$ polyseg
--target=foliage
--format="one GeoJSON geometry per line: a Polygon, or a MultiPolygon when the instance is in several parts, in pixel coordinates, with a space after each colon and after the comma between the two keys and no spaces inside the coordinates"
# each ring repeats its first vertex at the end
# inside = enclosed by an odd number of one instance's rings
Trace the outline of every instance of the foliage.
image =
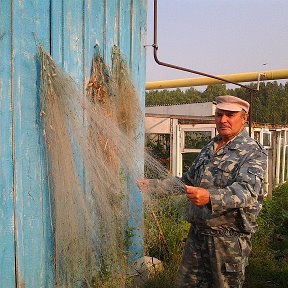
{"type": "Polygon", "coordinates": [[[248,288],[257,287],[287,287],[288,279],[288,184],[284,184],[276,189],[273,194],[273,198],[265,201],[263,208],[258,218],[259,229],[252,239],[253,247],[250,259],[250,264],[247,269],[245,287],[248,288]]]}
{"type": "MultiPolygon", "coordinates": [[[[288,82],[285,84],[279,84],[275,81],[273,82],[264,82],[259,85],[260,91],[253,93],[253,106],[252,113],[253,121],[259,123],[282,124],[288,124],[288,82]]],[[[249,92],[244,88],[226,89],[225,85],[218,84],[216,85],[208,85],[204,92],[198,91],[192,87],[190,89],[183,91],[179,89],[173,90],[151,91],[146,93],[146,106],[169,105],[210,102],[215,100],[216,96],[228,94],[239,97],[245,100],[249,99],[249,92]]],[[[256,88],[256,84],[250,84],[249,87],[256,88]]]]}
{"type": "Polygon", "coordinates": [[[185,91],[182,91],[179,89],[174,90],[152,91],[146,94],[146,106],[159,105],[163,105],[163,104],[167,105],[176,104],[184,104],[197,102],[201,102],[201,92],[198,91],[193,88],[191,88],[185,91]]]}
{"type": "Polygon", "coordinates": [[[185,148],[192,149],[202,149],[211,139],[211,132],[209,131],[186,131],[185,134],[185,145],[184,143],[185,148]]]}
{"type": "Polygon", "coordinates": [[[177,274],[177,270],[180,264],[183,249],[190,225],[189,223],[184,220],[184,216],[186,209],[187,201],[185,196],[172,196],[169,197],[152,200],[152,204],[145,209],[145,254],[156,258],[163,261],[164,269],[163,273],[156,274],[156,276],[151,282],[147,283],[147,287],[167,287],[172,288],[177,274]],[[160,232],[157,223],[159,223],[161,231],[160,232]],[[164,235],[164,240],[161,236],[162,232],[164,235]]]}
{"type": "Polygon", "coordinates": [[[149,134],[146,138],[146,147],[153,157],[157,159],[168,159],[170,156],[170,134],[149,134]]]}
{"type": "MultiPolygon", "coordinates": [[[[278,287],[282,288],[287,287],[288,279],[288,184],[284,184],[276,189],[273,193],[273,198],[265,200],[262,210],[258,218],[259,231],[252,238],[253,246],[248,268],[246,270],[246,280],[244,286],[246,288],[278,287]]],[[[146,255],[152,256],[162,260],[164,265],[164,272],[157,274],[155,278],[148,283],[146,287],[171,288],[175,287],[174,283],[178,268],[180,264],[184,241],[190,225],[183,219],[181,212],[185,206],[185,200],[173,195],[172,199],[166,198],[158,203],[157,215],[167,243],[168,249],[164,249],[163,242],[160,241],[159,232],[150,213],[146,210],[145,219],[145,243],[146,255]]]]}

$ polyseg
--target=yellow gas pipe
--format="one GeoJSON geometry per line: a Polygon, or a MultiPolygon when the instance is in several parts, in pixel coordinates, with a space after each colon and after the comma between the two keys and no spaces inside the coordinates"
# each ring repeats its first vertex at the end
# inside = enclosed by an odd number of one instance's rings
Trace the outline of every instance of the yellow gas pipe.
{"type": "MultiPolygon", "coordinates": [[[[200,77],[198,78],[192,78],[182,79],[168,80],[152,82],[146,82],[145,90],[150,90],[159,89],[174,88],[185,87],[202,86],[214,84],[225,84],[225,82],[219,80],[206,77],[200,77]]],[[[288,70],[273,70],[271,71],[261,72],[257,72],[241,73],[237,74],[221,75],[217,77],[221,78],[238,83],[243,82],[260,81],[271,80],[288,79],[288,70]]]]}

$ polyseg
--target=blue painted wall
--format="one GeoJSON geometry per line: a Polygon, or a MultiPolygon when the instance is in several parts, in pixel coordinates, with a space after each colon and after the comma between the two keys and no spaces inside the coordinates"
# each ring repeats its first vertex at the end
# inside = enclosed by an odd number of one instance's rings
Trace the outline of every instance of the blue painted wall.
{"type": "MultiPolygon", "coordinates": [[[[134,83],[138,90],[141,104],[144,109],[145,57],[144,43],[146,32],[146,0],[32,0],[28,1],[16,0],[0,0],[0,164],[0,287],[26,287],[54,287],[53,238],[53,214],[48,183],[40,114],[39,67],[37,55],[37,47],[33,34],[35,32],[46,50],[50,52],[54,59],[82,85],[88,80],[95,43],[99,46],[101,55],[107,64],[111,64],[111,54],[113,45],[117,45],[130,67],[134,83]]],[[[131,216],[128,226],[136,228],[133,240],[131,262],[143,255],[143,225],[142,200],[134,182],[130,182],[133,198],[130,206],[131,216]]],[[[139,127],[139,145],[143,145],[143,122],[139,127]]]]}
{"type": "Polygon", "coordinates": [[[15,280],[15,260],[14,237],[14,208],[13,169],[14,161],[12,155],[12,115],[10,105],[11,107],[11,84],[12,64],[10,60],[11,50],[11,33],[12,33],[10,25],[6,25],[10,20],[11,9],[9,1],[1,1],[0,2],[0,86],[0,164],[0,234],[1,251],[0,258],[0,287],[13,287],[15,280]],[[5,26],[1,24],[5,22],[5,26]]]}

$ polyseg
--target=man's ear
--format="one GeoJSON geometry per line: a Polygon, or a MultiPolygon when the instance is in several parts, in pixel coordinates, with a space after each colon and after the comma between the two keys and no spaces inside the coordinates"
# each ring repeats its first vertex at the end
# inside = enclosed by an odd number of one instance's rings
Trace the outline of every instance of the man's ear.
{"type": "Polygon", "coordinates": [[[248,121],[249,115],[247,112],[245,115],[245,123],[249,122],[248,121]]]}
{"type": "Polygon", "coordinates": [[[242,116],[244,122],[242,123],[244,124],[248,122],[248,113],[243,113],[242,116]]]}

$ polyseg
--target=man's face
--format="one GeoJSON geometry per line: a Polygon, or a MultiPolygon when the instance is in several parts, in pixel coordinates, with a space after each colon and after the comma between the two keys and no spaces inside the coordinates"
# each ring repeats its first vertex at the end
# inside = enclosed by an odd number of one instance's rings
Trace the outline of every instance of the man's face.
{"type": "Polygon", "coordinates": [[[237,112],[218,109],[216,109],[215,117],[216,127],[218,132],[223,140],[227,141],[233,138],[242,131],[244,127],[247,120],[247,116],[241,111],[237,112]]]}

